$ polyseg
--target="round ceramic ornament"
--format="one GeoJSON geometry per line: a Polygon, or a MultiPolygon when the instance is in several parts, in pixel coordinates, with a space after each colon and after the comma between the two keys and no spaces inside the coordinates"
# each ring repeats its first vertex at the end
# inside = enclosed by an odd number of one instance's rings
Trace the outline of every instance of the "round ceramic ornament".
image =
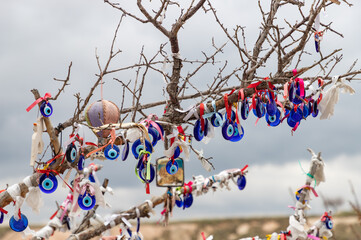
{"type": "Polygon", "coordinates": [[[327,228],[327,229],[331,229],[330,230],[333,228],[333,223],[331,219],[330,218],[326,218],[326,220],[324,221],[327,228]]]}
{"type": "Polygon", "coordinates": [[[173,175],[178,172],[179,165],[178,165],[177,161],[174,161],[174,164],[173,161],[174,160],[169,160],[167,164],[166,163],[166,168],[167,172],[171,175],[173,175]]]}
{"type": "Polygon", "coordinates": [[[70,143],[67,147],[66,152],[66,158],[68,162],[72,163],[76,160],[77,154],[77,149],[74,143],[70,143]]]}
{"type": "Polygon", "coordinates": [[[147,140],[146,139],[144,140],[145,144],[145,148],[141,141],[142,140],[138,139],[133,143],[132,148],[132,152],[135,158],[138,159],[140,156],[140,152],[143,150],[145,150],[149,152],[152,152],[152,148],[151,143],[147,140]]]}
{"type": "MultiPolygon", "coordinates": [[[[98,101],[93,103],[86,109],[85,113],[85,117],[88,124],[89,125],[93,127],[98,127],[104,125],[102,124],[118,123],[120,115],[120,113],[119,109],[116,104],[110,101],[106,100],[100,100],[98,101]]],[[[111,130],[103,130],[98,132],[95,134],[99,137],[105,138],[109,136],[111,130]]]]}
{"type": "Polygon", "coordinates": [[[96,199],[94,195],[90,195],[89,193],[83,193],[85,194],[80,194],[78,198],[78,204],[80,208],[84,210],[88,210],[92,209],[95,205],[96,201],[96,199]]]}
{"type": "Polygon", "coordinates": [[[314,101],[312,107],[312,115],[313,117],[317,117],[319,110],[318,109],[318,105],[317,101],[314,101]]]}
{"type": "Polygon", "coordinates": [[[214,127],[218,127],[221,126],[221,125],[223,121],[223,117],[221,113],[217,112],[216,113],[212,115],[211,119],[211,123],[214,127]]]}
{"type": "Polygon", "coordinates": [[[58,182],[55,175],[52,173],[48,173],[48,176],[45,172],[39,179],[39,187],[41,191],[47,194],[53,193],[57,188],[58,184],[58,182]]]}
{"type": "Polygon", "coordinates": [[[85,159],[84,154],[80,154],[78,162],[78,170],[80,171],[84,169],[85,163],[85,159]]]}
{"type": "Polygon", "coordinates": [[[27,217],[23,214],[21,214],[21,218],[19,218],[17,222],[17,219],[16,221],[13,215],[9,221],[9,225],[12,230],[16,232],[20,232],[24,231],[27,227],[28,225],[28,221],[27,217]]]}
{"type": "Polygon", "coordinates": [[[120,150],[118,146],[114,144],[112,147],[110,143],[109,145],[106,146],[104,150],[104,156],[109,160],[113,160],[117,159],[120,153],[120,150]]]}
{"type": "Polygon", "coordinates": [[[267,113],[265,117],[267,122],[270,126],[274,127],[279,125],[281,121],[280,117],[281,115],[281,113],[279,109],[277,109],[276,113],[272,116],[267,113]]]}
{"type": "Polygon", "coordinates": [[[249,112],[249,104],[247,99],[245,99],[242,101],[241,110],[241,116],[243,120],[246,120],[248,118],[249,112]]]}

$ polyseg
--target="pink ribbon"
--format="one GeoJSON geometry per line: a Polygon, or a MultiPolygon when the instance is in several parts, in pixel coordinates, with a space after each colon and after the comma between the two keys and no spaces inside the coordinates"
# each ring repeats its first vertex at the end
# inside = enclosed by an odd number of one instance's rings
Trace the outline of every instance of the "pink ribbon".
{"type": "Polygon", "coordinates": [[[159,126],[152,120],[151,120],[153,116],[157,121],[158,119],[158,117],[156,115],[152,114],[148,116],[147,119],[144,120],[140,123],[144,123],[145,122],[149,124],[155,128],[158,132],[160,135],[162,140],[164,140],[164,138],[161,130],[159,126]]]}
{"type": "Polygon", "coordinates": [[[320,238],[313,235],[308,234],[310,235],[306,236],[311,239],[318,240],[320,240],[320,238]]]}
{"type": "Polygon", "coordinates": [[[61,221],[63,221],[63,219],[67,210],[67,207],[69,203],[70,205],[73,201],[73,196],[72,194],[68,194],[66,199],[63,203],[64,207],[60,220],[61,221]]]}
{"type": "Polygon", "coordinates": [[[26,110],[28,112],[35,106],[42,101],[44,101],[44,99],[47,103],[49,97],[50,98],[51,98],[51,94],[49,93],[47,93],[43,96],[45,97],[41,97],[39,98],[30,105],[26,110]]]}
{"type": "Polygon", "coordinates": [[[301,189],[308,189],[312,191],[316,198],[317,196],[318,198],[318,195],[314,188],[308,185],[305,185],[300,188],[301,189]]]}

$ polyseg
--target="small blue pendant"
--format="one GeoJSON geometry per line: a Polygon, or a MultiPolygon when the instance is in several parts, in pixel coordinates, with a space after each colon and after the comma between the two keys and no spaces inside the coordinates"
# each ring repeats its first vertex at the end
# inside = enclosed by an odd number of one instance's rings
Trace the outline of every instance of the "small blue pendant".
{"type": "Polygon", "coordinates": [[[48,102],[47,104],[46,101],[42,101],[40,108],[40,110],[41,114],[45,117],[50,117],[52,115],[53,111],[52,105],[48,102]]]}
{"type": "Polygon", "coordinates": [[[13,215],[9,221],[9,225],[12,230],[16,232],[20,232],[24,231],[27,227],[28,225],[28,221],[27,217],[23,214],[21,214],[21,220],[20,218],[17,222],[14,217],[13,215]]]}

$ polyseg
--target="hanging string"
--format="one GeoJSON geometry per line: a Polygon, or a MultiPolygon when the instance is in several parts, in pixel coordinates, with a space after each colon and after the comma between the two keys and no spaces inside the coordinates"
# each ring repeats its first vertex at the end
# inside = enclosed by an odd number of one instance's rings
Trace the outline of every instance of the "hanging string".
{"type": "Polygon", "coordinates": [[[101,78],[101,99],[103,102],[103,78],[101,78]]]}

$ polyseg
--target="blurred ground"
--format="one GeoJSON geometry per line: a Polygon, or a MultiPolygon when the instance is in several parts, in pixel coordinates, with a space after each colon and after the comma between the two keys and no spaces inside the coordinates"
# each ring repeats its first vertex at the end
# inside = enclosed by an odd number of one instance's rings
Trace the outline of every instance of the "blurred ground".
{"type": "MultiPolygon", "coordinates": [[[[244,237],[249,237],[259,235],[262,237],[273,232],[279,232],[287,229],[288,223],[288,217],[269,217],[265,218],[217,219],[176,222],[171,222],[168,227],[163,227],[154,223],[142,223],[141,228],[141,232],[146,240],[201,240],[201,231],[205,232],[207,236],[212,235],[214,236],[214,240],[235,240],[244,237]]],[[[361,226],[360,221],[356,215],[350,214],[342,214],[334,217],[334,240],[343,240],[360,239],[361,233],[361,226]]],[[[13,232],[4,224],[0,230],[0,240],[12,240],[23,239],[22,234],[13,232]]],[[[50,240],[60,240],[65,239],[70,234],[57,232],[50,240]]],[[[317,217],[309,217],[309,225],[318,220],[318,217],[317,217]]],[[[119,234],[119,227],[112,228],[112,234],[119,234]]],[[[34,226],[34,230],[39,229],[34,226]]]]}

